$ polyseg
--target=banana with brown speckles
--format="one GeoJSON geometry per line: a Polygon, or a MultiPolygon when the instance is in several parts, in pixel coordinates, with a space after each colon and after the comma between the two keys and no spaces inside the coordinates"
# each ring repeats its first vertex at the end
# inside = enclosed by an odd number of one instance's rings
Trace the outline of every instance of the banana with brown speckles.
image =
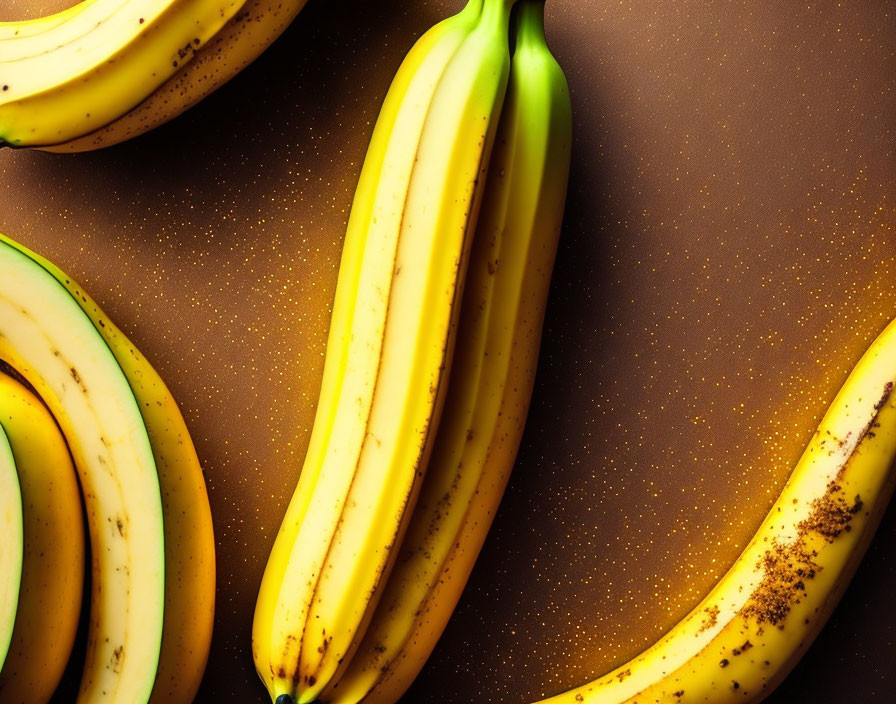
{"type": "Polygon", "coordinates": [[[290,0],[274,3],[264,0],[247,0],[241,9],[203,46],[193,52],[192,58],[141,102],[115,120],[88,133],[65,142],[38,148],[53,152],[79,152],[93,150],[119,143],[140,135],[176,117],[219,88],[252,62],[281,35],[306,4],[306,0],[290,0]]]}
{"type": "Polygon", "coordinates": [[[569,173],[572,133],[570,97],[565,76],[545,41],[543,0],[523,0],[516,4],[510,76],[466,279],[457,342],[445,407],[418,501],[395,565],[363,639],[342,677],[322,694],[322,700],[334,704],[390,704],[398,700],[421,670],[450,619],[489,530],[511,472],[526,421],[535,375],[549,285],[561,228],[569,173]]]}
{"type": "Polygon", "coordinates": [[[340,675],[361,640],[398,552],[433,444],[447,385],[466,268],[509,70],[508,26],[511,0],[472,0],[461,13],[435,26],[418,41],[399,69],[381,109],[355,194],[342,256],[326,352],[322,386],[310,442],[299,481],[270,554],[257,601],[253,629],[253,655],[258,673],[274,701],[311,702],[340,675]]]}
{"type": "Polygon", "coordinates": [[[845,590],[875,531],[896,482],[896,320],[883,331],[859,361],[836,396],[774,505],[741,555],[706,598],[657,643],[637,657],[589,684],[545,700],[541,704],[648,704],[728,704],[761,701],[783,680],[815,638],[845,590]]]}
{"type": "Polygon", "coordinates": [[[0,144],[70,152],[92,150],[132,138],[179,115],[237,74],[279,36],[305,4],[305,0],[270,3],[260,0],[88,0],[58,13],[30,20],[0,23],[0,144]]]}

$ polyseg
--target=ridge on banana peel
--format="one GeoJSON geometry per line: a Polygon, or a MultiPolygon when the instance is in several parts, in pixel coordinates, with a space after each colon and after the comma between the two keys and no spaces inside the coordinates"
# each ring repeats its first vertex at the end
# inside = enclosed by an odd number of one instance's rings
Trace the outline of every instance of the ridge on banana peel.
{"type": "Polygon", "coordinates": [[[72,8],[39,19],[0,23],[0,73],[3,83],[0,93],[0,144],[15,146],[41,146],[57,144],[81,137],[121,117],[148,97],[193,58],[239,10],[246,0],[85,0],[72,8]]]}
{"type": "Polygon", "coordinates": [[[891,496],[896,478],[896,319],[878,337],[855,366],[829,408],[774,505],[741,555],[706,598],[654,645],[640,655],[593,682],[541,702],[545,704],[699,703],[760,702],[784,679],[820,631],[849,582],[865,552],[891,496]]]}
{"type": "Polygon", "coordinates": [[[393,549],[406,530],[438,424],[451,360],[465,268],[483,189],[482,176],[487,166],[509,70],[508,29],[510,0],[471,0],[464,10],[428,31],[409,52],[390,87],[372,136],[352,206],[340,267],[318,407],[303,470],[265,568],[253,622],[253,655],[257,672],[275,701],[311,702],[345,668],[362,637],[398,551],[393,549]]]}
{"type": "Polygon", "coordinates": [[[147,98],[117,119],[91,132],[62,143],[36,147],[44,151],[64,153],[89,151],[116,144],[140,135],[173,119],[222,86],[252,62],[281,35],[306,4],[306,0],[294,0],[273,4],[265,0],[246,0],[241,9],[203,46],[193,52],[193,58],[151,93],[147,98]]]}
{"type": "Polygon", "coordinates": [[[451,616],[486,537],[515,460],[533,388],[548,289],[561,226],[569,172],[571,141],[571,107],[565,76],[547,46],[543,25],[544,0],[523,0],[517,4],[510,76],[469,263],[447,398],[419,498],[395,565],[363,640],[343,675],[321,695],[329,704],[391,704],[402,696],[424,665],[451,616]]]}
{"type": "Polygon", "coordinates": [[[37,397],[17,380],[0,371],[0,425],[6,432],[16,466],[23,504],[24,550],[18,605],[9,651],[0,670],[0,700],[9,704],[41,704],[49,700],[61,679],[73,647],[80,615],[85,561],[85,544],[81,500],[75,470],[62,434],[49,412],[37,397]]]}
{"type": "Polygon", "coordinates": [[[82,480],[93,549],[93,596],[87,658],[79,702],[91,702],[113,697],[117,701],[191,702],[202,676],[209,650],[214,606],[214,546],[207,494],[193,444],[175,402],[155,371],[76,283],[51,263],[0,234],[0,356],[38,391],[62,428],[82,480]],[[149,508],[155,536],[138,535],[136,521],[149,508]],[[109,491],[109,480],[123,484],[117,497],[109,491]],[[122,430],[102,431],[102,427],[120,426],[122,430]],[[160,510],[151,508],[154,492],[160,510]],[[143,575],[142,582],[134,583],[134,573],[143,575]],[[122,564],[99,558],[107,554],[122,564]],[[121,621],[131,625],[122,633],[121,621]]]}

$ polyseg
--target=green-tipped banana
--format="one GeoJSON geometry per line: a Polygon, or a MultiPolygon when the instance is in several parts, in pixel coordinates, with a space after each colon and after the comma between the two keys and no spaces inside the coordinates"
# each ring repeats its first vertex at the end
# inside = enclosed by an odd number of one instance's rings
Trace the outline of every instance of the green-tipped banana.
{"type": "MultiPolygon", "coordinates": [[[[140,422],[148,438],[158,474],[164,520],[165,583],[162,637],[151,701],[168,704],[188,703],[193,700],[203,674],[210,646],[215,602],[215,562],[213,530],[207,493],[200,466],[187,428],[174,400],[162,380],[149,363],[77,283],[50,262],[0,234],[0,248],[8,248],[31,262],[57,282],[79,309],[78,316],[87,319],[114,359],[107,372],[112,376],[123,374],[139,410],[140,422]]],[[[41,390],[42,381],[32,382],[41,390]]],[[[58,418],[64,428],[67,419],[58,418]]],[[[4,680],[0,676],[0,696],[4,680]]],[[[53,407],[54,413],[66,410],[53,407]]],[[[133,549],[140,551],[139,542],[133,549]]]]}
{"type": "Polygon", "coordinates": [[[772,692],[798,661],[827,619],[852,576],[876,528],[896,483],[896,320],[887,327],[860,360],[831,405],[775,504],[740,557],[703,601],[652,648],[598,680],[547,700],[543,704],[610,704],[658,702],[666,704],[722,704],[759,701],[772,692]]]}
{"type": "Polygon", "coordinates": [[[0,668],[6,658],[15,622],[22,571],[23,549],[24,542],[23,531],[22,503],[15,462],[6,433],[0,428],[0,529],[2,536],[0,543],[0,668]]]}
{"type": "Polygon", "coordinates": [[[27,379],[51,409],[64,434],[80,477],[91,539],[92,593],[86,660],[79,698],[79,702],[147,702],[155,681],[162,631],[164,588],[164,532],[159,482],[151,446],[138,405],[125,376],[102,336],[67,289],[40,264],[0,238],[0,357],[27,379]]]}
{"type": "Polygon", "coordinates": [[[508,86],[470,260],[447,399],[417,505],[398,558],[361,645],[337,684],[325,692],[322,700],[336,704],[390,704],[398,700],[422,668],[451,616],[489,529],[513,465],[525,421],[534,380],[546,300],[561,224],[569,170],[571,138],[571,112],[566,78],[546,45],[543,24],[543,0],[525,0],[517,5],[516,39],[508,86]]]}
{"type": "Polygon", "coordinates": [[[339,275],[317,416],[301,476],[269,559],[260,590],[253,628],[253,651],[256,667],[273,700],[287,696],[303,703],[313,701],[348,663],[370,619],[414,504],[443,403],[465,268],[482,194],[482,180],[491,149],[509,68],[507,37],[510,0],[472,0],[465,10],[428,32],[411,51],[395,78],[377,123],[353,203],[339,275]]]}

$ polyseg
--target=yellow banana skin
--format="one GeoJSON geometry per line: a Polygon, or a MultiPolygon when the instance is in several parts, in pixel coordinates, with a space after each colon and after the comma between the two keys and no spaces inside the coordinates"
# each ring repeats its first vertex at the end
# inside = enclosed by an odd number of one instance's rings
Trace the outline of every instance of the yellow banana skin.
{"type": "Polygon", "coordinates": [[[244,0],[92,0],[51,17],[23,22],[0,23],[0,75],[3,83],[0,92],[0,143],[16,146],[56,145],[96,130],[131,110],[193,58],[194,54],[212,38],[242,6],[244,0]]]}
{"type": "Polygon", "coordinates": [[[253,629],[253,654],[258,672],[274,701],[312,702],[348,662],[365,629],[397,551],[392,549],[404,532],[432,444],[444,396],[464,272],[482,192],[481,178],[492,144],[509,65],[506,37],[510,2],[499,0],[473,1],[460,14],[438,25],[420,40],[401,67],[385,101],[361,175],[347,231],[330,329],[320,401],[302,474],[271,553],[259,593],[253,629]]]}
{"type": "Polygon", "coordinates": [[[214,35],[210,41],[194,53],[193,59],[150,94],[145,100],[122,116],[92,132],[60,144],[38,148],[45,151],[65,153],[89,151],[116,144],[140,135],[173,119],[219,88],[252,62],[271,44],[277,39],[305,5],[306,0],[292,0],[280,3],[272,3],[267,0],[246,0],[245,5],[214,35]]]}
{"type": "Polygon", "coordinates": [[[158,471],[164,519],[165,549],[165,589],[164,618],[158,670],[150,701],[174,704],[192,702],[200,684],[207,660],[211,641],[215,601],[215,550],[212,520],[205,482],[190,435],[175,401],[157,372],[79,285],[49,261],[0,234],[0,240],[36,262],[66,288],[102,336],[122,370],[137,401],[147,432],[158,471]]]}
{"type": "Polygon", "coordinates": [[[694,703],[758,702],[771,693],[801,657],[830,615],[868,546],[896,483],[896,392],[896,321],[890,323],[859,361],[831,405],[775,504],[740,557],[703,601],[655,645],[636,658],[590,684],[549,699],[544,704],[694,703]]]}
{"type": "Polygon", "coordinates": [[[23,507],[24,531],[24,556],[16,619],[9,651],[0,673],[0,700],[9,704],[42,704],[49,701],[63,674],[73,646],[80,614],[84,578],[85,542],[81,500],[74,467],[62,434],[49,412],[38,398],[17,381],[0,372],[0,424],[6,431],[18,471],[23,507]]]}
{"type": "Polygon", "coordinates": [[[517,5],[516,47],[512,58],[510,77],[467,274],[456,349],[445,407],[419,499],[397,561],[360,646],[338,683],[324,692],[322,700],[338,704],[395,703],[415,679],[447,624],[484,541],[512,469],[527,414],[536,369],[545,305],[560,231],[569,172],[571,137],[571,112],[566,78],[545,44],[542,1],[525,0],[517,5]]]}
{"type": "Polygon", "coordinates": [[[0,528],[3,532],[3,540],[0,544],[0,667],[2,667],[8,651],[16,617],[19,591],[21,582],[23,554],[23,521],[21,496],[14,457],[7,436],[0,426],[0,528]]]}

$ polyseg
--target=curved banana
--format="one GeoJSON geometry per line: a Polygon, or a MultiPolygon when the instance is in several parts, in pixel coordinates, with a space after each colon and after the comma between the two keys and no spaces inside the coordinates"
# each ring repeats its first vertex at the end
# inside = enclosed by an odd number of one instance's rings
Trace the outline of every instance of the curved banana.
{"type": "Polygon", "coordinates": [[[78,701],[145,702],[149,698],[156,675],[162,631],[164,588],[164,535],[159,481],[149,439],[136,401],[126,379],[100,333],[69,292],[47,270],[6,241],[0,239],[0,356],[33,386],[50,409],[63,431],[80,477],[90,532],[93,579],[87,654],[78,701]]]}
{"type": "Polygon", "coordinates": [[[507,37],[510,0],[472,0],[464,11],[428,32],[408,55],[387,95],[362,171],[350,217],[340,269],[318,409],[302,473],[268,561],[257,602],[253,631],[253,653],[257,670],[274,700],[311,702],[348,662],[366,626],[397,551],[392,549],[404,532],[433,440],[444,395],[465,266],[482,192],[481,176],[488,160],[509,68],[507,37]]]}
{"type": "Polygon", "coordinates": [[[17,467],[22,496],[25,544],[18,608],[10,649],[0,673],[0,700],[9,704],[40,704],[49,701],[63,674],[73,646],[80,615],[84,576],[85,546],[81,498],[74,467],[62,434],[48,410],[27,388],[6,374],[0,373],[0,426],[5,428],[17,467]]]}
{"type": "Polygon", "coordinates": [[[151,445],[160,483],[164,523],[165,549],[165,583],[164,616],[159,663],[151,701],[169,704],[192,702],[200,684],[210,649],[215,603],[215,550],[212,520],[207,492],[202,472],[191,438],[176,403],[159,375],[140,353],[79,285],[50,262],[0,234],[0,242],[12,247],[39,265],[64,287],[88,317],[111,351],[127,380],[138,405],[151,445]]]}
{"type": "Polygon", "coordinates": [[[209,41],[240,8],[245,0],[89,0],[54,16],[22,22],[0,23],[0,143],[16,146],[34,146],[55,144],[79,137],[111,122],[133,108],[193,58],[194,53],[209,41]]]}
{"type": "Polygon", "coordinates": [[[0,427],[0,529],[4,538],[0,543],[0,667],[2,667],[8,651],[16,617],[22,570],[24,536],[23,531],[22,503],[15,462],[8,439],[2,427],[0,427]]]}
{"type": "Polygon", "coordinates": [[[322,701],[343,704],[396,702],[418,674],[448,622],[486,536],[510,474],[524,426],[535,375],[548,288],[561,225],[569,171],[571,140],[571,109],[565,76],[545,43],[543,20],[544,0],[524,0],[517,5],[516,39],[506,97],[486,183],[486,190],[470,258],[447,399],[418,501],[394,568],[360,646],[336,686],[324,691],[322,701]]]}
{"type": "Polygon", "coordinates": [[[892,493],[896,476],[896,323],[891,322],[857,364],[827,412],[775,504],[747,547],[707,597],[652,648],[594,682],[547,700],[543,704],[607,704],[661,702],[674,704],[760,702],[782,681],[814,639],[841,596],[866,549],[892,493]]]}
{"type": "Polygon", "coordinates": [[[69,291],[97,327],[122,369],[137,400],[150,441],[158,472],[164,520],[165,562],[165,586],[164,617],[158,670],[150,702],[161,704],[188,704],[193,701],[203,676],[210,648],[214,621],[216,561],[212,519],[205,481],[191,437],[176,402],[161,378],[152,366],[81,288],[48,262],[42,263],[69,291]]]}
{"type": "Polygon", "coordinates": [[[194,52],[193,59],[169,78],[137,106],[105,126],[66,142],[39,148],[51,152],[82,152],[117,144],[140,135],[173,119],[222,86],[253,61],[283,33],[305,4],[307,0],[292,0],[280,3],[272,3],[267,0],[246,0],[245,5],[202,47],[194,52]]]}

